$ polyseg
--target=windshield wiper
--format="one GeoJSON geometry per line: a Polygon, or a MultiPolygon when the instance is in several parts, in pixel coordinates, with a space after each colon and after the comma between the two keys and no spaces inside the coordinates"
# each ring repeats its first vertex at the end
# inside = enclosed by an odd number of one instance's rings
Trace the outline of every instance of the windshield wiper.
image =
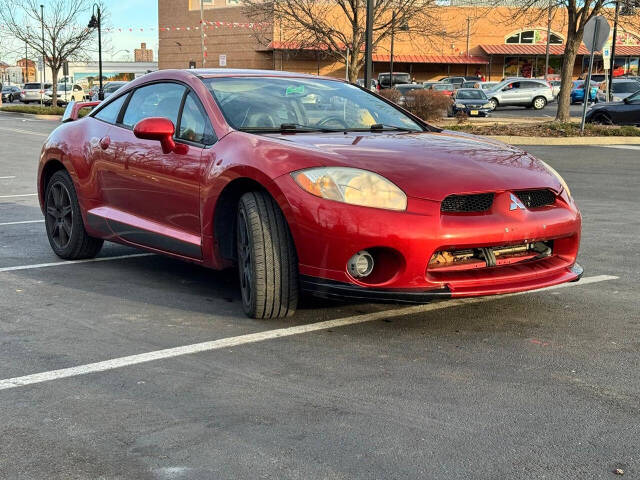
{"type": "Polygon", "coordinates": [[[255,133],[294,133],[321,132],[325,133],[336,132],[342,132],[344,129],[335,129],[311,126],[293,123],[284,123],[277,127],[242,127],[237,130],[255,133]]]}
{"type": "Polygon", "coordinates": [[[398,131],[417,132],[418,130],[400,126],[383,124],[381,123],[375,123],[377,124],[372,124],[369,129],[372,131],[378,131],[391,130],[398,131]]]}

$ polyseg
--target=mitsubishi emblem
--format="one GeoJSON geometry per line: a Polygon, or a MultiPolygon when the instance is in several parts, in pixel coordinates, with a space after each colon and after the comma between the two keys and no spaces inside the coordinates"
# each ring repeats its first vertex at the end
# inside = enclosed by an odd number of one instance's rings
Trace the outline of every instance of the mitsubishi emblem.
{"type": "Polygon", "coordinates": [[[510,207],[510,211],[512,211],[518,209],[526,210],[525,206],[524,205],[520,200],[520,199],[516,197],[513,193],[510,193],[510,198],[511,202],[510,207]]]}

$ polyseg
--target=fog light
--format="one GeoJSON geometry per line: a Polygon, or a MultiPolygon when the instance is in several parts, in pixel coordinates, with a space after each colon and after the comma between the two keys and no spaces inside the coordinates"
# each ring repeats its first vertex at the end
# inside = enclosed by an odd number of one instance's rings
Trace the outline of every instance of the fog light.
{"type": "Polygon", "coordinates": [[[367,276],[371,274],[373,270],[374,266],[374,260],[372,256],[366,251],[360,251],[350,258],[348,262],[348,270],[351,275],[355,278],[362,278],[367,276]]]}

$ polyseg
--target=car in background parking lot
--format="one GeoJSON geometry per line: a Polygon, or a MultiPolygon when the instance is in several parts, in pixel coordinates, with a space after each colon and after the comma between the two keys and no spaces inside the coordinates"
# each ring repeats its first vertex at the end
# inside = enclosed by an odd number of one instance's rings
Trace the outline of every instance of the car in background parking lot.
{"type": "Polygon", "coordinates": [[[425,90],[423,84],[405,84],[399,85],[393,87],[403,95],[399,98],[398,103],[400,105],[405,105],[407,100],[411,101],[414,97],[410,93],[417,90],[425,90]]]}
{"type": "Polygon", "coordinates": [[[439,80],[440,83],[446,83],[453,84],[457,90],[457,88],[462,88],[465,82],[477,81],[481,81],[481,77],[475,76],[451,76],[449,77],[444,77],[439,80]]]}
{"type": "MultiPolygon", "coordinates": [[[[378,81],[375,79],[371,79],[370,82],[370,88],[368,88],[372,91],[376,91],[379,90],[378,81]]],[[[364,87],[365,83],[364,79],[357,79],[356,84],[361,87],[364,87]]]]}
{"type": "Polygon", "coordinates": [[[394,72],[392,78],[388,72],[384,73],[380,73],[378,76],[378,84],[380,89],[390,88],[393,86],[403,84],[408,84],[412,83],[411,74],[403,72],[394,72]],[[392,79],[393,85],[391,82],[392,79]]]}
{"type": "Polygon", "coordinates": [[[21,99],[20,98],[21,89],[17,86],[13,85],[6,85],[2,87],[1,97],[3,103],[11,103],[15,100],[21,99]]]}
{"type": "Polygon", "coordinates": [[[478,88],[485,91],[485,92],[494,88],[499,82],[485,81],[486,82],[477,81],[479,82],[474,82],[474,84],[473,88],[478,88]]]}
{"type": "Polygon", "coordinates": [[[587,112],[586,121],[589,123],[595,123],[609,125],[633,125],[640,126],[640,89],[631,95],[618,102],[606,102],[595,105],[587,112]]]}
{"type": "Polygon", "coordinates": [[[542,109],[550,102],[554,100],[551,85],[543,80],[527,78],[518,78],[516,79],[507,79],[499,83],[492,89],[486,92],[494,110],[500,106],[521,106],[538,110],[542,109]]]}
{"type": "Polygon", "coordinates": [[[492,110],[492,106],[483,90],[471,88],[462,88],[455,91],[452,97],[453,101],[448,112],[450,116],[455,116],[462,113],[468,116],[481,116],[485,117],[489,115],[492,110]]]}
{"type": "MultiPolygon", "coordinates": [[[[575,80],[572,84],[572,88],[570,94],[570,104],[583,103],[585,96],[585,80],[575,80]]],[[[599,87],[599,83],[592,82],[590,85],[590,92],[588,101],[598,102],[597,96],[599,87]]]]}
{"type": "Polygon", "coordinates": [[[453,84],[443,83],[438,82],[430,86],[429,89],[443,94],[445,95],[452,96],[455,91],[455,87],[453,84]]]}
{"type": "Polygon", "coordinates": [[[44,89],[42,89],[43,85],[40,83],[33,82],[29,83],[25,83],[23,87],[20,95],[20,99],[23,103],[27,104],[32,102],[39,103],[43,100],[44,92],[52,87],[52,83],[44,83],[44,89]]]}
{"type": "MultiPolygon", "coordinates": [[[[82,101],[84,98],[84,91],[80,85],[68,83],[61,83],[57,85],[57,103],[61,105],[67,104],[71,101],[82,101]]],[[[46,105],[51,105],[53,93],[52,88],[45,91],[43,100],[46,105]]]]}
{"type": "MultiPolygon", "coordinates": [[[[614,79],[611,87],[613,95],[612,102],[620,102],[640,89],[640,82],[632,79],[614,79]]],[[[605,92],[599,90],[598,95],[598,100],[604,102],[608,100],[605,92]]]]}

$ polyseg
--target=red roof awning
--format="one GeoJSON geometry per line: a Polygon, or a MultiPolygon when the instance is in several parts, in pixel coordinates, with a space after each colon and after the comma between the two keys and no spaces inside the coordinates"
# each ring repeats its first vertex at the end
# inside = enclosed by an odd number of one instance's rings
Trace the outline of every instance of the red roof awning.
{"type": "MultiPolygon", "coordinates": [[[[480,48],[488,55],[546,55],[546,44],[533,45],[523,44],[502,44],[500,45],[481,45],[480,48]]],[[[640,56],[640,46],[636,46],[616,45],[616,56],[640,56]]],[[[550,45],[550,55],[564,55],[565,45],[550,45]]],[[[579,46],[578,55],[588,55],[589,53],[583,44],[579,46]]]]}
{"type": "MultiPolygon", "coordinates": [[[[454,55],[450,56],[438,55],[394,55],[394,62],[403,63],[417,63],[440,64],[473,64],[484,65],[489,63],[487,58],[480,56],[458,56],[454,55]]],[[[390,54],[373,54],[372,56],[374,62],[390,62],[390,54]]]]}

